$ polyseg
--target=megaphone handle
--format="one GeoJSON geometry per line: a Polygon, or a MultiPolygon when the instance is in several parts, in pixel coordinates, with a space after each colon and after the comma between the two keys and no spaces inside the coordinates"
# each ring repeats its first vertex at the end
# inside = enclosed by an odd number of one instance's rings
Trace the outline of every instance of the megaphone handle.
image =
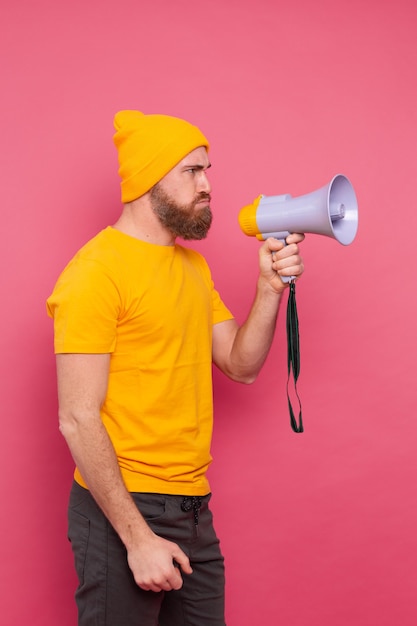
{"type": "MultiPolygon", "coordinates": [[[[294,276],[288,276],[290,277],[280,275],[280,277],[283,283],[288,284],[286,283],[290,283],[295,280],[296,277],[294,276]]],[[[278,238],[278,240],[282,242],[286,247],[287,244],[286,239],[284,238],[278,238]]]]}

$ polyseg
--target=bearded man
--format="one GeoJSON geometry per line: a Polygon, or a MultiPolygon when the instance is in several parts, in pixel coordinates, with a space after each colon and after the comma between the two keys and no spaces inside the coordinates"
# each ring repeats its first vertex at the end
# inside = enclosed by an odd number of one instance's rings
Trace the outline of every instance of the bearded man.
{"type": "Polygon", "coordinates": [[[209,506],[210,488],[206,474],[209,466],[213,416],[212,385],[212,362],[233,381],[253,383],[265,360],[273,338],[280,301],[286,285],[279,276],[300,276],[304,270],[298,247],[304,235],[289,235],[286,246],[271,237],[259,248],[260,269],[255,299],[246,321],[240,327],[214,287],[208,265],[200,254],[177,243],[175,239],[197,240],[206,237],[211,223],[208,141],[198,128],[183,120],[165,115],[145,115],[138,111],[121,111],[115,115],[115,142],[119,158],[123,209],[118,220],[90,240],[66,266],[47,302],[48,313],[54,320],[60,426],[76,465],[69,505],[69,532],[79,584],[76,594],[80,626],[224,626],[224,565],[209,506]]]}

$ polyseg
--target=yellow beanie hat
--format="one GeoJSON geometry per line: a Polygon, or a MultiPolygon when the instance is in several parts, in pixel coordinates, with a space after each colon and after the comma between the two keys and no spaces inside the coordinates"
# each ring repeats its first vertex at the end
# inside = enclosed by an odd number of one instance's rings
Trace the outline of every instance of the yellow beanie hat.
{"type": "Polygon", "coordinates": [[[158,182],[178,163],[188,154],[195,149],[202,146],[209,147],[208,141],[197,127],[181,119],[164,115],[146,115],[139,111],[125,110],[117,113],[114,119],[114,126],[116,130],[114,137],[114,142],[118,150],[119,166],[119,174],[121,178],[121,194],[123,203],[129,202],[139,197],[148,191],[158,182]]]}

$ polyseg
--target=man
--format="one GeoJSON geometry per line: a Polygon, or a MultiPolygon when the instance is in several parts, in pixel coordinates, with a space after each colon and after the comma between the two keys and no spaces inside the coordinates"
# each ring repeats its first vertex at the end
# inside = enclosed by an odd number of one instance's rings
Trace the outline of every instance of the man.
{"type": "Polygon", "coordinates": [[[279,305],[285,286],[279,276],[300,276],[304,269],[297,245],[304,236],[289,235],[286,246],[271,238],[260,247],[260,271],[255,299],[246,321],[240,328],[213,286],[208,266],[201,255],[176,243],[176,238],[200,239],[206,236],[211,223],[208,142],[198,128],[178,118],[123,110],[115,115],[115,141],[119,157],[123,210],[115,225],[100,232],[78,252],[62,273],[46,306],[55,323],[60,427],[76,463],[75,478],[69,503],[69,531],[79,583],[76,595],[80,626],[224,626],[224,565],[209,509],[210,489],[205,473],[211,461],[212,401],[211,372],[212,362],[231,379],[244,383],[253,383],[262,366],[272,342],[279,305]]]}

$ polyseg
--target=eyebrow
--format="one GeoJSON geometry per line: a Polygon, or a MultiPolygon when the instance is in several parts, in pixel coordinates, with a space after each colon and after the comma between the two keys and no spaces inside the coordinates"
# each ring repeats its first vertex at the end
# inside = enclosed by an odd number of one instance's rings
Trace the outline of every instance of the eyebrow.
{"type": "Polygon", "coordinates": [[[211,168],[211,163],[207,164],[209,165],[195,164],[190,163],[185,165],[184,164],[184,169],[189,169],[191,168],[199,170],[205,170],[211,168]]]}

